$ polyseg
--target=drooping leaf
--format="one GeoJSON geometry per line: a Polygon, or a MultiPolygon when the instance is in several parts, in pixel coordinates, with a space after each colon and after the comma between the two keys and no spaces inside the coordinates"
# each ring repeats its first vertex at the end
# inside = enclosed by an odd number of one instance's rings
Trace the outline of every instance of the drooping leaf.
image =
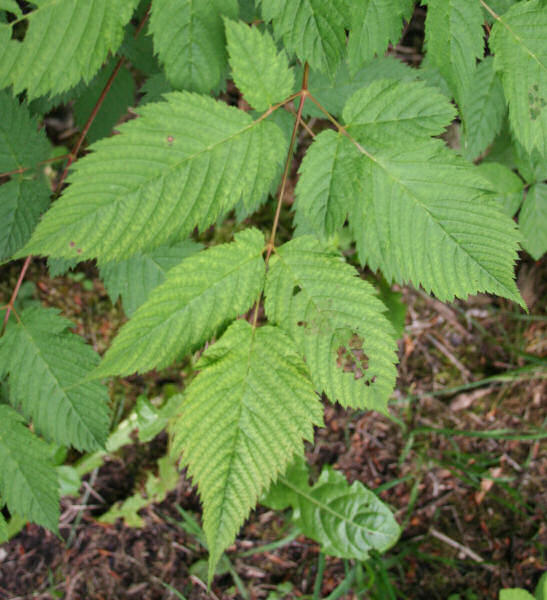
{"type": "Polygon", "coordinates": [[[214,247],[187,258],[169,271],[164,283],[154,289],[145,303],[138,308],[130,321],[124,325],[95,373],[97,377],[129,374],[163,367],[201,345],[210,338],[227,322],[250,308],[257,299],[263,285],[265,267],[262,255],[264,244],[264,237],[257,229],[247,229],[235,236],[235,242],[214,247]]]}
{"type": "Polygon", "coordinates": [[[9,258],[28,241],[38,222],[41,214],[46,210],[49,204],[49,191],[45,181],[16,178],[0,186],[0,235],[0,261],[9,258]]]}
{"type": "Polygon", "coordinates": [[[501,129],[506,111],[506,104],[500,79],[494,69],[493,57],[486,57],[478,66],[474,72],[463,99],[461,110],[463,117],[463,134],[462,147],[464,156],[471,161],[481,154],[494,139],[501,129]]]}
{"type": "Polygon", "coordinates": [[[187,388],[181,414],[174,426],[174,451],[177,456],[182,450],[182,462],[197,485],[204,507],[204,527],[210,552],[209,580],[224,549],[232,543],[237,532],[262,493],[302,448],[302,440],[313,438],[313,425],[322,424],[322,407],[312,387],[306,366],[298,354],[290,338],[277,328],[268,325],[254,330],[247,321],[239,320],[232,324],[220,340],[206,351],[197,366],[203,370],[187,388]]]}
{"type": "Polygon", "coordinates": [[[138,0],[88,0],[84,3],[77,0],[34,0],[35,10],[23,16],[28,22],[28,28],[23,41],[12,39],[12,29],[21,19],[5,24],[0,24],[0,88],[12,85],[16,94],[27,89],[27,98],[31,99],[46,94],[57,94],[75,85],[82,78],[88,83],[107,58],[108,52],[115,52],[123,40],[125,26],[132,14],[138,0]]]}
{"type": "Polygon", "coordinates": [[[343,117],[351,134],[370,145],[377,141],[381,144],[392,144],[395,139],[398,143],[440,134],[449,125],[456,115],[456,111],[447,98],[422,82],[403,82],[383,79],[375,81],[365,88],[354,93],[347,102],[343,111],[343,117]]]}
{"type": "Polygon", "coordinates": [[[478,168],[479,172],[489,181],[495,193],[496,200],[500,203],[500,207],[508,216],[513,217],[518,210],[522,202],[524,185],[522,180],[515,173],[502,164],[491,162],[479,164],[478,168]]]}
{"type": "Polygon", "coordinates": [[[224,31],[222,17],[226,16],[235,19],[238,14],[238,0],[180,0],[176,2],[169,0],[153,0],[149,29],[154,41],[154,47],[164,68],[168,79],[175,89],[183,89],[203,93],[207,93],[218,86],[227,65],[224,31]]]}
{"type": "Polygon", "coordinates": [[[547,250],[547,184],[543,183],[539,183],[530,187],[528,191],[519,214],[519,227],[524,237],[523,244],[524,247],[534,259],[539,260],[547,250]]]}
{"type": "Polygon", "coordinates": [[[262,14],[266,22],[273,21],[274,34],[277,39],[282,39],[288,51],[295,53],[302,62],[308,61],[312,68],[333,75],[342,59],[345,50],[346,40],[345,28],[348,16],[347,7],[344,1],[333,2],[329,0],[261,0],[262,14]]]}
{"type": "Polygon", "coordinates": [[[49,459],[49,450],[47,445],[24,426],[22,417],[8,405],[0,404],[0,468],[0,494],[7,504],[10,512],[44,526],[53,531],[57,531],[59,516],[59,499],[57,475],[49,459]]]}
{"type": "Polygon", "coordinates": [[[35,167],[41,161],[49,157],[49,143],[43,130],[39,131],[37,119],[31,117],[26,105],[21,103],[6,91],[0,91],[0,173],[11,171],[21,168],[35,167]]]}
{"type": "Polygon", "coordinates": [[[261,32],[257,27],[250,27],[242,22],[237,23],[226,19],[225,24],[230,64],[234,81],[249,104],[259,111],[264,111],[269,107],[283,100],[292,93],[294,85],[294,75],[292,69],[289,69],[287,58],[284,51],[278,51],[273,39],[267,31],[261,32]]]}
{"type": "Polygon", "coordinates": [[[480,3],[472,1],[450,0],[427,0],[426,37],[426,46],[429,59],[438,69],[449,85],[454,96],[460,105],[470,84],[476,65],[476,59],[484,56],[484,46],[483,17],[480,3]]]}
{"type": "Polygon", "coordinates": [[[495,54],[494,65],[500,72],[504,90],[509,106],[509,115],[512,131],[529,153],[535,148],[544,156],[547,151],[547,45],[545,41],[547,33],[547,6],[540,0],[516,3],[509,11],[497,20],[493,27],[489,42],[491,48],[495,54]]]}
{"type": "Polygon", "coordinates": [[[98,258],[102,262],[126,258],[140,251],[151,249],[188,236],[195,227],[204,228],[214,223],[219,216],[237,204],[240,199],[251,204],[267,192],[282,160],[286,144],[283,134],[275,124],[264,120],[254,120],[245,112],[210,98],[186,92],[174,92],[165,96],[166,101],[140,107],[140,118],[120,126],[120,135],[97,142],[92,148],[96,150],[77,162],[67,191],[44,216],[30,241],[20,254],[48,254],[54,257],[98,258]]]}
{"type": "Polygon", "coordinates": [[[11,321],[4,336],[0,338],[0,377],[9,374],[10,403],[21,407],[24,415],[32,419],[36,429],[59,444],[72,445],[81,450],[94,450],[104,445],[109,428],[108,397],[106,387],[96,382],[83,382],[84,378],[98,363],[99,357],[81,338],[67,330],[74,325],[69,321],[59,316],[57,310],[38,307],[30,307],[20,312],[18,322],[11,321]]]}
{"type": "Polygon", "coordinates": [[[116,302],[121,295],[125,314],[130,317],[139,306],[145,302],[153,289],[164,282],[168,271],[186,258],[200,250],[201,246],[190,240],[166,246],[162,246],[148,252],[138,253],[127,259],[119,262],[110,262],[100,266],[100,273],[112,302],[116,302]]]}
{"type": "Polygon", "coordinates": [[[362,67],[363,63],[371,59],[376,55],[381,56],[386,50],[389,42],[396,43],[400,38],[403,25],[403,18],[408,19],[412,13],[414,3],[410,0],[361,0],[352,4],[351,29],[348,45],[348,60],[351,72],[355,73],[362,67]]]}
{"type": "Polygon", "coordinates": [[[377,496],[358,481],[349,485],[344,475],[328,466],[324,468],[316,484],[310,487],[307,482],[307,477],[300,468],[293,466],[271,489],[265,501],[286,498],[294,509],[293,520],[299,529],[307,536],[321,544],[321,549],[324,553],[342,558],[361,560],[367,560],[372,549],[383,553],[396,542],[400,534],[400,528],[389,509],[377,496]]]}
{"type": "Polygon", "coordinates": [[[294,239],[277,249],[270,263],[266,284],[266,312],[269,319],[285,330],[294,340],[305,358],[316,390],[325,393],[332,402],[338,401],[341,405],[385,411],[395,381],[396,346],[393,329],[384,315],[385,308],[375,294],[374,288],[367,282],[359,278],[357,272],[337,254],[324,251],[313,237],[305,236],[294,239]]]}

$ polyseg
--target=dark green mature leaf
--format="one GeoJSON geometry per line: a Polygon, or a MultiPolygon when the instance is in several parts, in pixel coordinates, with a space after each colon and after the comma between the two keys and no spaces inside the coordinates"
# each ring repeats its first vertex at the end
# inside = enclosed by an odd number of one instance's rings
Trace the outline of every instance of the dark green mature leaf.
{"type": "Polygon", "coordinates": [[[384,315],[385,308],[369,283],[359,278],[354,268],[344,262],[339,254],[325,251],[311,235],[297,238],[278,248],[270,263],[266,284],[266,311],[268,318],[285,330],[294,339],[308,366],[316,389],[326,394],[332,402],[338,401],[341,405],[385,411],[395,381],[396,343],[391,325],[384,315]]]}
{"type": "Polygon", "coordinates": [[[495,54],[494,65],[500,72],[505,94],[509,104],[509,114],[512,131],[528,152],[532,152],[535,147],[544,156],[547,152],[547,45],[545,41],[547,33],[547,6],[540,0],[517,3],[504,15],[497,20],[493,27],[489,42],[495,54]]]}
{"type": "Polygon", "coordinates": [[[232,69],[233,79],[249,104],[257,110],[264,111],[271,106],[285,99],[292,93],[294,85],[294,75],[292,69],[289,69],[287,58],[283,50],[278,52],[277,48],[273,39],[267,31],[261,32],[257,27],[251,27],[241,22],[237,23],[226,19],[225,23],[230,65],[232,69]]]}
{"type": "Polygon", "coordinates": [[[227,58],[222,17],[226,16],[235,19],[238,14],[238,0],[179,0],[175,3],[171,0],[153,0],[149,28],[154,40],[154,46],[164,67],[167,77],[175,89],[184,89],[203,93],[207,93],[218,86],[227,65],[227,58]]]}
{"type": "Polygon", "coordinates": [[[506,105],[501,82],[494,69],[494,62],[492,57],[486,57],[478,66],[474,72],[463,99],[461,110],[463,118],[463,131],[462,148],[464,156],[470,160],[477,158],[492,142],[501,129],[506,111],[506,105]]]}
{"type": "Polygon", "coordinates": [[[543,183],[539,183],[530,187],[528,191],[519,215],[519,226],[524,236],[523,245],[524,247],[534,259],[539,260],[547,250],[547,184],[543,183]]]}
{"type": "Polygon", "coordinates": [[[210,98],[186,92],[174,92],[165,96],[166,101],[140,107],[140,118],[119,127],[121,134],[98,142],[92,147],[95,151],[77,162],[68,190],[45,215],[30,241],[20,254],[48,254],[54,257],[98,258],[100,262],[124,259],[140,251],[152,249],[188,235],[197,227],[206,228],[241,200],[251,206],[268,191],[282,161],[286,143],[282,132],[274,123],[259,119],[255,121],[245,112],[210,98]]]}
{"type": "Polygon", "coordinates": [[[308,61],[312,68],[333,75],[342,59],[345,51],[346,39],[345,28],[348,18],[348,8],[344,0],[333,2],[329,0],[261,0],[263,18],[267,22],[273,21],[274,34],[277,39],[282,39],[288,51],[295,53],[302,62],[308,61]]]}
{"type": "Polygon", "coordinates": [[[302,439],[313,439],[313,425],[322,425],[322,406],[313,389],[306,366],[298,354],[290,338],[277,328],[269,326],[254,329],[243,319],[232,324],[220,340],[205,352],[197,365],[202,371],[187,388],[181,414],[174,426],[174,453],[178,456],[182,451],[182,462],[197,485],[204,505],[204,527],[210,552],[209,580],[222,553],[233,541],[238,530],[261,495],[295,455],[302,452],[302,439]]]}
{"type": "Polygon", "coordinates": [[[7,504],[10,512],[44,526],[53,531],[57,531],[59,516],[59,498],[57,476],[56,472],[48,458],[50,453],[47,445],[24,426],[22,416],[9,406],[0,403],[0,465],[0,494],[7,504]]]}
{"type": "Polygon", "coordinates": [[[12,29],[21,19],[8,24],[0,24],[0,88],[12,85],[16,94],[26,89],[28,99],[51,93],[56,94],[73,87],[82,77],[87,83],[99,69],[107,57],[108,53],[116,51],[123,39],[125,26],[139,0],[88,0],[83,3],[77,0],[32,0],[37,9],[23,16],[28,22],[28,28],[23,41],[12,39],[12,29]]]}
{"type": "Polygon", "coordinates": [[[484,54],[484,48],[483,17],[480,2],[456,0],[427,0],[426,41],[428,57],[438,69],[449,85],[457,101],[461,105],[474,72],[477,58],[482,58],[484,54]]]}
{"type": "Polygon", "coordinates": [[[348,60],[351,72],[355,73],[362,67],[363,63],[377,55],[381,56],[386,50],[389,42],[396,43],[400,37],[403,25],[403,18],[410,19],[415,3],[411,0],[361,0],[352,3],[351,26],[348,47],[348,60]]]}
{"type": "Polygon", "coordinates": [[[154,289],[149,298],[135,313],[132,319],[124,325],[94,375],[100,377],[117,374],[121,375],[145,371],[166,366],[177,358],[200,346],[214,335],[227,322],[247,310],[258,298],[263,286],[265,266],[262,254],[264,247],[264,237],[257,229],[248,229],[236,235],[233,243],[216,246],[184,260],[168,272],[165,282],[154,289]]]}
{"type": "Polygon", "coordinates": [[[166,246],[162,246],[151,251],[142,253],[138,253],[128,259],[117,262],[110,262],[100,266],[100,273],[112,302],[116,302],[117,298],[121,296],[126,315],[131,316],[139,306],[145,302],[153,289],[164,282],[168,271],[185,259],[201,249],[201,245],[189,240],[166,246]]]}
{"type": "Polygon", "coordinates": [[[74,325],[69,321],[59,316],[57,310],[38,307],[29,307],[20,313],[18,323],[10,322],[5,334],[0,340],[0,377],[9,374],[10,403],[20,406],[26,416],[32,419],[35,426],[39,431],[60,444],[72,445],[81,450],[94,450],[104,445],[109,428],[108,397],[106,387],[96,382],[84,382],[85,377],[99,363],[99,356],[80,338],[67,330],[74,325]]]}

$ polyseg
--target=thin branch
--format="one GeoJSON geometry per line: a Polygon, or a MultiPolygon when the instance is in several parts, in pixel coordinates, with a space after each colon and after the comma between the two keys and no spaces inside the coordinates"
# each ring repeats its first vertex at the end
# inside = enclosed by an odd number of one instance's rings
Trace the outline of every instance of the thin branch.
{"type": "Polygon", "coordinates": [[[46,159],[37,163],[37,165],[30,167],[20,167],[11,171],[0,173],[0,178],[23,173],[45,164],[53,163],[59,161],[61,161],[70,157],[70,153],[65,155],[57,156],[52,158],[46,159]]]}
{"type": "Polygon", "coordinates": [[[12,310],[27,270],[33,257],[30,254],[25,260],[22,268],[17,282],[11,297],[6,309],[6,313],[4,317],[2,329],[0,336],[4,334],[9,318],[11,311],[12,310]]]}

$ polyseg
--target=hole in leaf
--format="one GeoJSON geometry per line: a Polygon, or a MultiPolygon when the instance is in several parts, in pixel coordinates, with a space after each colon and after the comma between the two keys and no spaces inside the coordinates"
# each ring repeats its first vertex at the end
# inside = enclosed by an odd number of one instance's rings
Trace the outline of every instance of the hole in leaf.
{"type": "MultiPolygon", "coordinates": [[[[358,380],[365,377],[365,372],[368,368],[369,362],[369,358],[363,348],[363,340],[354,334],[348,344],[340,346],[337,351],[337,364],[345,373],[353,373],[355,379],[358,380]]],[[[375,377],[364,382],[367,386],[374,382],[375,377]]]]}
{"type": "Polygon", "coordinates": [[[297,295],[298,293],[302,291],[302,290],[300,286],[296,285],[293,289],[292,294],[293,297],[297,295]]]}

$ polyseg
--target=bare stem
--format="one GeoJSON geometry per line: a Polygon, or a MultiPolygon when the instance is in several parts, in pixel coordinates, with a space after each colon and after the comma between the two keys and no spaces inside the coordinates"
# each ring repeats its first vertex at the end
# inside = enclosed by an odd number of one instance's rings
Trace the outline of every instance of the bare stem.
{"type": "Polygon", "coordinates": [[[14,289],[12,295],[6,308],[6,313],[4,317],[2,329],[0,336],[4,334],[9,318],[10,314],[14,307],[14,304],[16,299],[25,276],[27,270],[30,264],[33,257],[30,254],[26,259],[20,272],[18,280],[14,289]]]}

